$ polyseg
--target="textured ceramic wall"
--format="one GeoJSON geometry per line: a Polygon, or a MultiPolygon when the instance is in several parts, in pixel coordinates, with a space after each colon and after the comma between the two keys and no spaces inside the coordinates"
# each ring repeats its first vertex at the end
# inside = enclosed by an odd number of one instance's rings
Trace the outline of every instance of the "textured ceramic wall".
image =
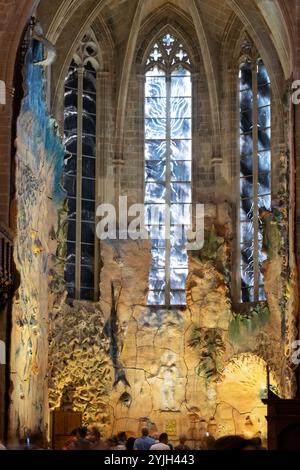
{"type": "Polygon", "coordinates": [[[86,424],[97,422],[106,436],[124,430],[135,436],[146,423],[152,431],[167,431],[175,442],[181,432],[187,432],[192,447],[206,446],[204,436],[207,431],[216,436],[233,433],[242,433],[248,436],[259,435],[266,437],[266,409],[260,400],[266,392],[266,364],[270,366],[272,388],[282,396],[292,396],[294,383],[286,352],[286,345],[294,331],[283,326],[291,323],[296,311],[296,303],[293,295],[286,295],[284,306],[281,300],[294,278],[294,273],[283,276],[282,267],[286,261],[285,240],[286,234],[284,218],[274,225],[281,235],[267,240],[267,224],[265,229],[266,247],[270,259],[266,262],[266,288],[270,309],[266,303],[241,315],[234,311],[231,298],[232,208],[226,203],[206,205],[205,242],[203,250],[190,253],[189,268],[190,273],[187,282],[187,308],[180,310],[152,309],[146,306],[150,258],[148,242],[120,241],[102,243],[101,299],[99,305],[85,305],[76,301],[72,307],[65,308],[53,318],[53,333],[50,352],[52,371],[50,386],[51,407],[65,406],[83,411],[86,424]],[[273,260],[270,250],[277,250],[280,239],[280,249],[273,260]],[[112,303],[111,282],[114,286],[115,309],[112,303]],[[278,278],[274,287],[274,276],[278,278]],[[271,273],[268,267],[272,263],[271,273]]]}
{"type": "Polygon", "coordinates": [[[43,429],[48,420],[48,312],[52,310],[54,298],[53,292],[49,292],[56,268],[58,212],[65,197],[61,187],[61,174],[64,156],[64,149],[55,127],[55,123],[48,113],[46,103],[44,85],[44,73],[42,67],[33,63],[43,57],[42,45],[35,40],[28,50],[24,67],[24,97],[17,126],[16,186],[17,222],[17,231],[14,256],[17,269],[20,275],[20,286],[15,296],[12,317],[11,364],[11,397],[10,426],[11,436],[19,432],[22,436],[26,428],[34,430],[39,427],[43,429]]]}

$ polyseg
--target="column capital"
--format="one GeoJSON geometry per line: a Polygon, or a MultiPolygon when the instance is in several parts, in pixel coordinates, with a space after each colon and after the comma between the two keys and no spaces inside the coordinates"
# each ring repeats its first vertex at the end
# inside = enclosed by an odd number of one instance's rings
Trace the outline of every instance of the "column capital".
{"type": "Polygon", "coordinates": [[[117,167],[118,166],[124,166],[125,163],[123,159],[121,158],[114,158],[112,161],[113,165],[117,167]]]}

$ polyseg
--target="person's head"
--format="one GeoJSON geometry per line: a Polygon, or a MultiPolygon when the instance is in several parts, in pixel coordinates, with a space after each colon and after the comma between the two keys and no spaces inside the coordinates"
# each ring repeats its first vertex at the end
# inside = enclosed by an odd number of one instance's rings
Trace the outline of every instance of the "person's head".
{"type": "Polygon", "coordinates": [[[101,436],[100,432],[96,426],[94,426],[90,428],[88,435],[89,440],[92,442],[99,442],[101,438],[101,436]]]}
{"type": "Polygon", "coordinates": [[[78,439],[85,439],[87,435],[87,428],[85,427],[81,427],[77,428],[77,430],[76,435],[78,439]]]}
{"type": "Polygon", "coordinates": [[[179,437],[179,442],[181,445],[185,445],[185,444],[187,440],[187,436],[184,434],[179,437]]]}
{"type": "Polygon", "coordinates": [[[124,432],[120,432],[118,435],[118,441],[122,442],[126,442],[127,438],[126,433],[124,432]]]}
{"type": "Polygon", "coordinates": [[[144,427],[145,428],[142,428],[141,432],[143,437],[147,437],[149,435],[149,431],[148,428],[144,427]]]}
{"type": "Polygon", "coordinates": [[[246,439],[241,436],[231,435],[229,436],[225,436],[220,438],[215,441],[214,446],[214,450],[235,450],[239,451],[246,450],[257,450],[259,449],[258,444],[255,439],[246,439]]]}
{"type": "Polygon", "coordinates": [[[159,442],[164,444],[168,444],[168,434],[166,433],[162,433],[159,438],[159,442]]]}
{"type": "Polygon", "coordinates": [[[107,441],[108,447],[111,448],[116,447],[118,445],[118,441],[116,436],[114,436],[110,438],[107,441]]]}
{"type": "Polygon", "coordinates": [[[135,441],[136,439],[134,437],[130,437],[127,439],[126,446],[126,450],[130,451],[133,450],[135,441]]]}

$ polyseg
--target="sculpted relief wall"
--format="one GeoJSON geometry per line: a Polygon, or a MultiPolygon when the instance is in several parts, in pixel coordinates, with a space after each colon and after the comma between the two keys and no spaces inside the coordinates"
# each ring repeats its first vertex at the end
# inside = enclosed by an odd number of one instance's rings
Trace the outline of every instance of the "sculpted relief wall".
{"type": "Polygon", "coordinates": [[[235,241],[234,205],[226,202],[212,202],[205,207],[205,240],[203,249],[189,253],[189,273],[186,285],[187,307],[179,310],[147,307],[148,281],[151,260],[150,241],[121,240],[101,242],[100,302],[67,302],[63,278],[66,230],[64,194],[61,188],[61,176],[65,151],[46,107],[43,70],[34,63],[41,53],[38,42],[27,54],[25,72],[27,86],[18,123],[16,193],[18,211],[15,262],[20,275],[20,285],[14,300],[12,323],[11,368],[11,435],[24,434],[27,428],[48,430],[49,410],[62,407],[83,412],[84,424],[97,424],[106,436],[125,430],[135,436],[145,424],[153,432],[167,431],[174,441],[183,432],[187,433],[192,447],[205,446],[205,432],[217,436],[234,433],[266,436],[265,408],[261,401],[266,392],[266,367],[269,366],[272,389],[281,396],[292,397],[295,390],[293,371],[290,362],[290,345],[296,335],[295,324],[297,309],[297,284],[294,254],[290,249],[289,214],[292,209],[288,204],[290,164],[288,152],[281,153],[280,195],[271,212],[261,212],[264,236],[264,250],[268,257],[264,264],[264,279],[267,301],[242,312],[236,310],[233,301],[233,249],[235,241]]]}

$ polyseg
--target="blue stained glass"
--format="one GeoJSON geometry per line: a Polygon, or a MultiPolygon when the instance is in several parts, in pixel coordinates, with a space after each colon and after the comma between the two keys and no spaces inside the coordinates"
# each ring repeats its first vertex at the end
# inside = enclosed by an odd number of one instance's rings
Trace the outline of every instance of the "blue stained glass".
{"type": "Polygon", "coordinates": [[[240,90],[248,89],[248,88],[252,89],[252,64],[249,62],[243,63],[240,69],[240,90]]]}
{"type": "Polygon", "coordinates": [[[84,111],[92,114],[96,114],[96,95],[88,94],[89,93],[84,93],[83,96],[83,109],[84,111]]]}
{"type": "Polygon", "coordinates": [[[150,273],[149,281],[149,286],[150,290],[163,290],[165,287],[165,270],[163,269],[153,269],[150,273]]]}
{"type": "Polygon", "coordinates": [[[66,147],[67,151],[68,151],[73,154],[76,154],[77,152],[77,131],[76,129],[76,134],[67,136],[66,137],[64,140],[64,143],[66,147]]]}
{"type": "Polygon", "coordinates": [[[65,79],[65,87],[76,89],[78,88],[78,74],[76,69],[72,68],[70,68],[65,79]]]}
{"type": "Polygon", "coordinates": [[[252,155],[253,149],[253,141],[252,134],[244,134],[240,136],[240,146],[241,154],[244,155],[252,155]]]}
{"type": "Polygon", "coordinates": [[[64,270],[64,274],[66,283],[69,284],[70,282],[71,286],[75,278],[75,265],[73,264],[66,264],[64,270]]]}
{"type": "Polygon", "coordinates": [[[77,110],[78,103],[78,99],[77,90],[67,90],[69,89],[65,90],[64,99],[64,104],[65,108],[71,107],[72,108],[77,110]]]}
{"type": "Polygon", "coordinates": [[[96,164],[96,160],[93,158],[83,157],[82,160],[82,173],[84,177],[95,178],[95,177],[96,169],[95,171],[96,164]]]}
{"type": "Polygon", "coordinates": [[[82,243],[93,244],[94,244],[95,232],[95,225],[94,223],[90,223],[84,222],[86,223],[82,224],[81,231],[81,239],[82,243]]]}
{"type": "Polygon", "coordinates": [[[67,240],[73,242],[77,241],[76,240],[76,222],[74,221],[68,221],[68,227],[67,240]]]}
{"type": "Polygon", "coordinates": [[[242,243],[251,242],[253,238],[253,224],[249,222],[243,222],[240,224],[241,240],[242,243]]]}
{"type": "Polygon", "coordinates": [[[249,110],[243,112],[241,115],[240,132],[242,133],[246,133],[252,131],[253,127],[252,116],[252,111],[250,108],[249,110]]]}
{"type": "Polygon", "coordinates": [[[186,232],[186,228],[181,225],[176,225],[178,226],[171,226],[170,231],[170,242],[172,247],[182,247],[186,244],[187,240],[186,232]]]}
{"type": "Polygon", "coordinates": [[[191,165],[189,161],[173,161],[171,164],[171,180],[174,181],[179,181],[186,182],[191,181],[191,176],[192,178],[191,171],[191,165]]]}
{"type": "Polygon", "coordinates": [[[86,70],[85,71],[83,81],[83,90],[87,92],[91,92],[96,93],[96,79],[95,74],[92,73],[86,70]]]}
{"type": "Polygon", "coordinates": [[[252,155],[242,155],[241,157],[240,168],[241,176],[251,176],[253,173],[253,160],[252,155]]]}
{"type": "Polygon", "coordinates": [[[145,141],[145,159],[148,160],[156,160],[165,161],[166,159],[166,141],[156,140],[147,140],[149,141],[145,141]]]}
{"type": "Polygon", "coordinates": [[[258,113],[258,125],[262,128],[267,128],[271,126],[271,107],[269,106],[265,106],[267,107],[259,108],[258,113]]]}
{"type": "Polygon", "coordinates": [[[83,155],[94,157],[96,156],[96,144],[95,137],[86,135],[83,135],[82,138],[82,151],[83,155]]]}
{"type": "Polygon", "coordinates": [[[153,225],[163,225],[165,222],[165,204],[146,204],[145,207],[145,224],[148,225],[152,224],[153,225]]]}
{"type": "Polygon", "coordinates": [[[241,301],[244,302],[254,302],[254,287],[248,288],[243,287],[243,282],[242,284],[241,297],[241,301]]]}
{"type": "Polygon", "coordinates": [[[160,226],[151,225],[153,226],[149,226],[148,230],[149,234],[149,238],[151,239],[152,247],[155,248],[160,248],[164,249],[166,244],[165,239],[165,227],[163,226],[158,227],[160,226]]]}
{"type": "Polygon", "coordinates": [[[258,89],[258,107],[261,107],[270,105],[271,101],[271,90],[270,85],[266,85],[259,88],[258,89]]]}
{"type": "Polygon", "coordinates": [[[94,135],[96,134],[96,121],[95,117],[85,113],[83,113],[83,132],[87,134],[94,135]]]}
{"type": "Polygon", "coordinates": [[[241,277],[243,285],[248,286],[253,286],[254,284],[254,273],[252,268],[248,265],[242,265],[241,268],[241,277]]]}
{"type": "Polygon", "coordinates": [[[76,213],[77,209],[76,204],[76,199],[74,198],[68,198],[68,220],[76,220],[76,213]]]}
{"type": "Polygon", "coordinates": [[[153,268],[157,269],[160,268],[164,268],[165,266],[165,249],[153,248],[151,252],[152,256],[152,264],[153,268]]]}
{"type": "Polygon", "coordinates": [[[267,260],[267,254],[263,252],[262,247],[262,243],[260,244],[259,255],[259,263],[261,264],[265,261],[267,260]]]}
{"type": "Polygon", "coordinates": [[[191,97],[192,95],[192,84],[191,79],[190,77],[172,76],[171,79],[171,97],[191,97]]]}
{"type": "Polygon", "coordinates": [[[253,245],[252,240],[250,243],[246,243],[242,245],[241,246],[241,261],[246,264],[249,265],[249,269],[250,269],[253,263],[253,245]]]}
{"type": "Polygon", "coordinates": [[[150,203],[157,204],[155,203],[165,202],[165,198],[166,190],[165,186],[163,184],[153,183],[146,183],[145,186],[145,203],[150,203]]]}
{"type": "Polygon", "coordinates": [[[68,131],[74,135],[75,134],[77,134],[77,112],[75,108],[67,108],[65,111],[64,130],[67,131],[68,131]]]}
{"type": "Polygon", "coordinates": [[[271,133],[271,129],[263,130],[258,129],[258,151],[268,150],[270,149],[271,133]]]}
{"type": "Polygon", "coordinates": [[[171,101],[171,118],[191,118],[192,114],[192,102],[191,98],[172,98],[171,101]]]}
{"type": "Polygon", "coordinates": [[[170,294],[170,303],[172,306],[179,305],[184,305],[186,302],[186,297],[185,290],[181,291],[171,291],[170,294]]]}
{"type": "Polygon", "coordinates": [[[265,291],[263,286],[260,286],[259,289],[259,301],[264,301],[266,300],[266,296],[265,291]]]}
{"type": "Polygon", "coordinates": [[[165,77],[156,77],[148,76],[146,77],[145,90],[145,95],[148,99],[148,97],[153,98],[165,98],[166,96],[166,81],[165,77]]]}
{"type": "Polygon", "coordinates": [[[145,200],[146,207],[145,222],[149,229],[152,245],[152,265],[154,269],[150,272],[148,305],[163,305],[168,298],[170,305],[180,305],[185,304],[185,285],[188,261],[185,246],[186,236],[181,227],[171,227],[170,243],[166,243],[166,232],[165,205],[170,192],[172,205],[171,210],[171,223],[178,224],[183,223],[190,225],[190,217],[189,206],[183,203],[191,203],[191,160],[192,156],[191,143],[192,131],[191,127],[192,105],[191,96],[192,92],[191,73],[185,68],[180,66],[172,72],[170,81],[166,79],[166,74],[153,64],[157,61],[161,61],[166,68],[166,61],[170,61],[171,68],[179,59],[191,64],[186,52],[181,46],[178,52],[175,39],[170,35],[166,35],[154,45],[147,64],[154,67],[146,74],[145,95],[145,200]],[[171,263],[172,269],[171,276],[168,267],[171,263]],[[167,128],[167,119],[170,119],[170,127],[167,128]],[[171,55],[174,47],[175,56],[171,55]]]}
{"type": "Polygon", "coordinates": [[[158,118],[165,117],[166,115],[166,98],[146,98],[145,103],[145,117],[148,118],[158,118]]]}
{"type": "Polygon", "coordinates": [[[267,152],[260,152],[258,156],[258,171],[261,172],[270,172],[271,170],[271,152],[269,151],[265,151],[267,152]]]}
{"type": "Polygon", "coordinates": [[[171,143],[171,156],[172,160],[182,160],[191,161],[192,155],[192,144],[191,140],[172,140],[171,143]]]}
{"type": "Polygon", "coordinates": [[[171,268],[186,268],[188,263],[188,256],[186,250],[183,248],[178,248],[174,247],[172,248],[171,249],[171,253],[170,264],[171,268]]]}
{"type": "Polygon", "coordinates": [[[191,119],[171,119],[171,138],[174,139],[181,139],[179,138],[186,139],[191,139],[192,133],[191,119]]]}
{"type": "Polygon", "coordinates": [[[85,266],[83,267],[81,267],[81,286],[83,287],[90,288],[90,286],[94,284],[94,271],[93,266],[88,266],[90,267],[85,266]]]}
{"type": "Polygon", "coordinates": [[[253,104],[253,94],[251,89],[249,90],[245,90],[240,92],[240,111],[243,112],[250,109],[251,111],[253,104]]]}
{"type": "Polygon", "coordinates": [[[172,76],[186,76],[190,77],[191,75],[190,71],[186,68],[181,66],[179,66],[172,72],[172,76]]]}
{"type": "Polygon", "coordinates": [[[150,291],[148,295],[148,305],[164,305],[165,303],[165,296],[163,291],[150,291]]]}
{"type": "Polygon", "coordinates": [[[259,184],[258,185],[258,195],[260,196],[265,194],[269,194],[271,190],[271,175],[269,174],[259,174],[258,177],[259,184]]]}
{"type": "Polygon", "coordinates": [[[271,209],[271,196],[270,194],[268,195],[260,196],[258,199],[258,207],[261,208],[265,208],[265,209],[270,211],[271,209]]]}
{"type": "Polygon", "coordinates": [[[95,220],[95,203],[91,201],[84,201],[83,199],[82,204],[82,221],[94,222],[95,220]]]}
{"type": "Polygon", "coordinates": [[[94,289],[88,288],[81,288],[80,291],[80,297],[82,300],[93,301],[94,299],[94,289]]]}
{"type": "Polygon", "coordinates": [[[76,155],[72,155],[72,154],[66,157],[64,162],[65,164],[64,174],[69,176],[73,176],[76,177],[77,173],[77,168],[76,155]]]}
{"type": "Polygon", "coordinates": [[[191,201],[191,184],[185,183],[171,183],[171,202],[174,203],[180,203],[178,202],[185,203],[190,203],[191,201]]]}
{"type": "Polygon", "coordinates": [[[172,269],[171,272],[170,277],[170,281],[171,289],[174,289],[185,290],[185,286],[188,273],[188,269],[172,269]]]}
{"type": "Polygon", "coordinates": [[[166,166],[165,162],[157,161],[147,161],[145,167],[145,181],[150,182],[161,181],[165,181],[166,175],[166,166]]]}
{"type": "Polygon", "coordinates": [[[270,83],[270,79],[266,68],[263,62],[260,59],[258,66],[258,77],[257,75],[258,82],[258,86],[261,87],[263,85],[268,84],[270,83]]]}
{"type": "Polygon", "coordinates": [[[166,119],[160,119],[152,118],[150,119],[146,119],[145,122],[145,135],[146,139],[165,139],[166,137],[166,119]]]}
{"type": "Polygon", "coordinates": [[[171,224],[178,224],[189,225],[190,223],[190,204],[172,204],[170,210],[171,220],[171,224]]]}
{"type": "Polygon", "coordinates": [[[76,197],[76,177],[65,174],[64,177],[63,181],[64,183],[63,185],[69,197],[76,197]]]}
{"type": "Polygon", "coordinates": [[[84,199],[93,200],[94,202],[95,198],[95,180],[88,179],[84,178],[82,178],[82,198],[84,199]]]}
{"type": "Polygon", "coordinates": [[[252,198],[253,196],[253,180],[252,175],[251,177],[241,178],[240,181],[240,193],[242,198],[252,198]]]}
{"type": "Polygon", "coordinates": [[[85,244],[81,244],[81,264],[84,266],[93,266],[94,262],[94,254],[95,248],[94,250],[94,245],[85,244]]]}

